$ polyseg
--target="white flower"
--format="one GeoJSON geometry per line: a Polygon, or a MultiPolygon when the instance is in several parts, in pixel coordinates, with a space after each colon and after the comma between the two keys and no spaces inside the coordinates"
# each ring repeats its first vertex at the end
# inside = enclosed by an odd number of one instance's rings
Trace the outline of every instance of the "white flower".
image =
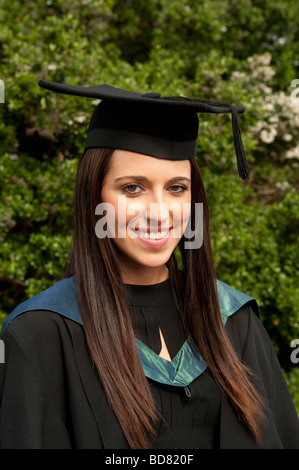
{"type": "Polygon", "coordinates": [[[87,118],[86,117],[85,115],[80,115],[78,116],[77,116],[74,118],[77,123],[81,123],[85,122],[87,118]]]}
{"type": "Polygon", "coordinates": [[[231,76],[232,80],[237,81],[241,81],[241,82],[246,78],[246,74],[243,72],[237,71],[233,71],[235,72],[232,72],[231,76]]]}
{"type": "Polygon", "coordinates": [[[253,67],[255,67],[261,65],[270,65],[272,57],[271,53],[269,52],[267,52],[263,54],[256,54],[252,56],[247,59],[249,64],[253,67]]]}
{"type": "Polygon", "coordinates": [[[299,159],[299,145],[291,149],[286,152],[285,157],[287,159],[299,159]]]}
{"type": "Polygon", "coordinates": [[[290,188],[292,186],[288,183],[290,182],[285,181],[283,182],[277,182],[276,185],[277,188],[282,190],[283,191],[284,191],[290,188]]]}
{"type": "Polygon", "coordinates": [[[277,130],[273,128],[269,129],[263,129],[260,134],[260,139],[265,143],[272,143],[274,140],[277,134],[277,130]]]}

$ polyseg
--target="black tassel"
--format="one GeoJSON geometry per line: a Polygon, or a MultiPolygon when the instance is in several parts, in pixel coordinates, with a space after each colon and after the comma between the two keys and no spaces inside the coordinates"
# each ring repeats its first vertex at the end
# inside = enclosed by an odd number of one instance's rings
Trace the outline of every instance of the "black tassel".
{"type": "Polygon", "coordinates": [[[205,107],[204,112],[219,113],[226,113],[230,112],[232,116],[232,128],[238,171],[240,177],[244,180],[249,177],[249,169],[246,157],[243,146],[240,129],[238,116],[238,112],[244,112],[245,110],[242,106],[238,106],[219,101],[213,101],[198,99],[191,99],[194,103],[198,103],[204,107],[205,107]]]}
{"type": "Polygon", "coordinates": [[[238,117],[238,112],[235,106],[231,105],[232,123],[232,128],[236,155],[238,171],[240,177],[244,180],[249,177],[249,169],[246,157],[243,146],[240,129],[238,117]]]}

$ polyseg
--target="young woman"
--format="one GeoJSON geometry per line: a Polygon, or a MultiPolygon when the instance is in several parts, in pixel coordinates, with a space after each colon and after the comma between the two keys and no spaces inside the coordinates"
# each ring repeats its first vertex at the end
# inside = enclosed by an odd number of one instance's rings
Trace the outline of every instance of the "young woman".
{"type": "Polygon", "coordinates": [[[17,307],[4,323],[1,337],[5,345],[6,361],[0,367],[1,412],[0,427],[0,444],[2,448],[94,448],[119,449],[123,448],[182,449],[252,448],[299,448],[299,432],[298,417],[269,338],[258,317],[258,309],[254,299],[216,280],[210,243],[208,204],[195,156],[199,112],[231,112],[239,172],[245,178],[247,169],[239,134],[237,112],[243,110],[223,103],[161,97],[157,94],[142,95],[105,86],[88,88],[41,82],[41,86],[58,92],[102,98],[91,119],[85,151],[79,162],[75,189],[74,234],[71,260],[66,277],[50,288],[17,307]]]}

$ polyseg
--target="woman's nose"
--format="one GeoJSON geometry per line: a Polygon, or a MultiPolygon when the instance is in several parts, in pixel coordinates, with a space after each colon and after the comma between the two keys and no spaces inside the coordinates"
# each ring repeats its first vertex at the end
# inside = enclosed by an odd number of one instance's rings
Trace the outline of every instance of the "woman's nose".
{"type": "Polygon", "coordinates": [[[137,201],[131,202],[129,210],[130,214],[137,213],[137,217],[139,225],[139,229],[143,230],[147,230],[152,232],[156,232],[166,230],[170,227],[171,219],[170,213],[169,206],[167,199],[162,192],[157,192],[152,194],[141,202],[137,201]]]}
{"type": "Polygon", "coordinates": [[[169,228],[170,220],[169,221],[170,216],[168,204],[164,201],[160,201],[158,202],[152,201],[149,205],[147,217],[148,223],[150,226],[151,231],[156,232],[165,230],[169,228]]]}

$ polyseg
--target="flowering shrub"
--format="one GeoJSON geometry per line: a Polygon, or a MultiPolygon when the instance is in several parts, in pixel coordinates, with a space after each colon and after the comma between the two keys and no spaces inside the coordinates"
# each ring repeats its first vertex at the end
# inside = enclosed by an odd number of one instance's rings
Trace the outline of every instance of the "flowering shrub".
{"type": "MultiPolygon", "coordinates": [[[[297,0],[279,2],[211,0],[195,1],[168,0],[132,2],[128,0],[85,0],[79,3],[68,0],[30,1],[2,0],[0,23],[1,79],[5,85],[5,102],[0,104],[0,267],[1,292],[0,311],[3,318],[21,301],[54,283],[62,274],[71,243],[72,215],[72,198],[77,159],[83,150],[88,119],[97,101],[62,96],[39,89],[36,82],[41,78],[65,83],[93,85],[103,83],[134,90],[159,92],[163,95],[182,95],[222,100],[244,105],[247,113],[239,117],[243,140],[251,171],[250,179],[244,184],[237,176],[229,116],[200,116],[198,147],[198,160],[202,170],[210,202],[212,237],[218,278],[258,299],[262,319],[271,335],[281,362],[286,371],[291,370],[289,341],[299,336],[298,230],[299,226],[298,166],[299,162],[299,105],[291,99],[291,81],[299,77],[298,64],[299,49],[297,0]]],[[[298,374],[291,379],[293,393],[298,394],[298,374]]]]}

